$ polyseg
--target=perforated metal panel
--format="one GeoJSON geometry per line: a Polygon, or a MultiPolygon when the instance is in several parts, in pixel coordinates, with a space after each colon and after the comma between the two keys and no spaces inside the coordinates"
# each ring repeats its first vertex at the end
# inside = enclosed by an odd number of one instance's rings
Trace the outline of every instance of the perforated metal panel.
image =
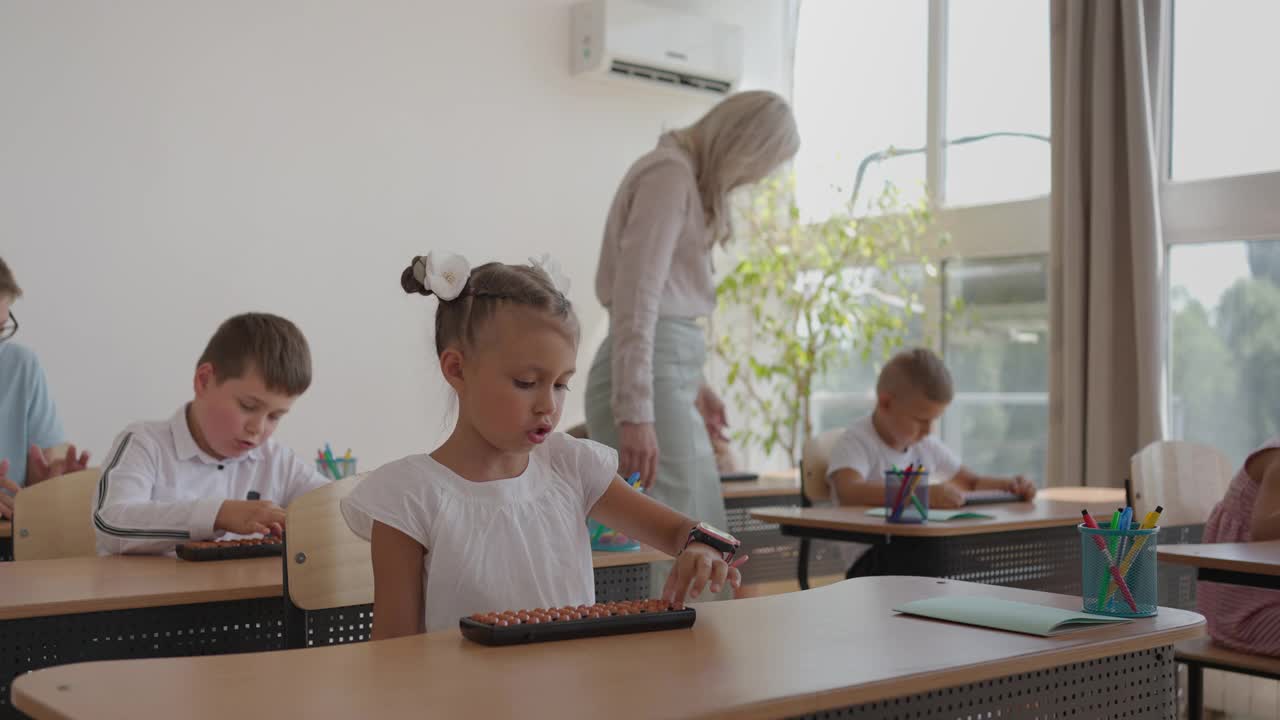
{"type": "Polygon", "coordinates": [[[595,569],[595,593],[597,602],[602,602],[643,599],[647,598],[649,593],[650,567],[647,563],[640,565],[630,565],[595,569]]]}
{"type": "MultiPolygon", "coordinates": [[[[800,495],[780,496],[726,499],[727,530],[742,542],[741,552],[750,555],[750,561],[742,566],[743,582],[747,584],[781,580],[792,580],[796,578],[799,544],[799,540],[782,534],[777,524],[764,522],[751,517],[750,511],[757,507],[800,506],[800,495]]],[[[817,543],[811,551],[809,577],[843,574],[846,569],[838,552],[827,544],[817,543]]]]}
{"type": "Polygon", "coordinates": [[[304,612],[305,634],[295,643],[293,633],[290,634],[290,647],[307,647],[354,643],[368,641],[371,637],[373,617],[373,604],[359,605],[304,612]]]}
{"type": "Polygon", "coordinates": [[[40,668],[86,661],[205,655],[273,650],[285,648],[284,605],[279,597],[42,617],[0,621],[0,717],[22,717],[10,705],[9,686],[16,675],[40,668]]]}
{"type": "Polygon", "coordinates": [[[1081,591],[1080,543],[1075,526],[938,538],[920,537],[888,537],[879,535],[838,533],[811,528],[789,528],[788,532],[802,532],[813,537],[868,543],[874,545],[852,568],[862,575],[906,575],[963,580],[973,582],[1046,591],[1078,596],[1081,591]]]}
{"type": "MultiPolygon", "coordinates": [[[[1196,568],[1188,566],[1160,563],[1158,567],[1158,603],[1162,606],[1190,610],[1195,610],[1196,602],[1196,568]]],[[[1204,525],[1193,526],[1173,526],[1161,529],[1159,536],[1159,545],[1171,545],[1201,542],[1204,525]]]]}
{"type": "Polygon", "coordinates": [[[802,716],[814,720],[856,719],[861,720],[1100,720],[1111,718],[1131,720],[1174,720],[1177,716],[1175,672],[1172,646],[1154,649],[1009,676],[993,680],[802,716]]]}

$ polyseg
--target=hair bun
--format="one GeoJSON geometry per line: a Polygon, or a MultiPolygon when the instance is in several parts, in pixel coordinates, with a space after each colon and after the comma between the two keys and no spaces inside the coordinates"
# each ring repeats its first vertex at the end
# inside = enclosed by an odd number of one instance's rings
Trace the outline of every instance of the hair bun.
{"type": "Polygon", "coordinates": [[[405,268],[401,275],[400,282],[402,289],[409,294],[431,295],[431,291],[420,281],[416,277],[414,273],[414,265],[420,260],[421,256],[415,256],[408,267],[405,268]]]}

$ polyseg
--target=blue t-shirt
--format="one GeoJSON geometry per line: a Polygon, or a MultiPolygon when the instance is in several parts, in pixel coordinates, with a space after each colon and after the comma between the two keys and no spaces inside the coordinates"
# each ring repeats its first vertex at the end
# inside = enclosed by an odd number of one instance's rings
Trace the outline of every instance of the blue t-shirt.
{"type": "Polygon", "coordinates": [[[46,449],[64,442],[63,430],[44,373],[34,352],[9,340],[0,344],[0,460],[9,459],[8,477],[20,486],[25,484],[27,452],[32,443],[46,449]]]}

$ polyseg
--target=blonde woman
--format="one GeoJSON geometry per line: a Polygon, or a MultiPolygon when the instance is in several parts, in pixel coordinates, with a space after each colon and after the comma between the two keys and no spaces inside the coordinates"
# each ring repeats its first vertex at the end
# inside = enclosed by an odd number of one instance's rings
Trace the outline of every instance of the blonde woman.
{"type": "Polygon", "coordinates": [[[587,378],[586,417],[590,437],[618,449],[622,476],[638,471],[649,494],[672,508],[724,528],[725,512],[710,435],[722,433],[726,423],[723,403],[704,382],[705,338],[695,319],[709,315],[715,307],[711,249],[730,240],[729,192],[764,179],[798,152],[799,139],[791,109],[783,98],[771,92],[749,91],[727,97],[691,126],[663,134],[655,148],[635,162],[623,179],[608,214],[596,279],[596,293],[610,314],[610,332],[598,351],[587,378]],[[694,403],[704,410],[706,423],[694,403]]]}

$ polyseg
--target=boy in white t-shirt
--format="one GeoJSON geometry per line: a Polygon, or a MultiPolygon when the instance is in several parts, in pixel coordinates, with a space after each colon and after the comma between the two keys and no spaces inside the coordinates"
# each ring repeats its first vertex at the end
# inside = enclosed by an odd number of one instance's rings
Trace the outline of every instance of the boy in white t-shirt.
{"type": "Polygon", "coordinates": [[[877,382],[877,404],[872,414],[856,421],[840,438],[831,453],[827,478],[835,502],[840,505],[874,506],[884,504],[885,471],[910,465],[921,466],[930,473],[929,506],[935,508],[957,508],[964,505],[966,493],[977,490],[1007,490],[1028,501],[1036,494],[1035,484],[1022,475],[1011,478],[981,476],[963,466],[959,458],[931,434],[933,423],[944,413],[954,394],[951,376],[941,359],[929,349],[918,348],[898,353],[883,367],[877,382]]]}

